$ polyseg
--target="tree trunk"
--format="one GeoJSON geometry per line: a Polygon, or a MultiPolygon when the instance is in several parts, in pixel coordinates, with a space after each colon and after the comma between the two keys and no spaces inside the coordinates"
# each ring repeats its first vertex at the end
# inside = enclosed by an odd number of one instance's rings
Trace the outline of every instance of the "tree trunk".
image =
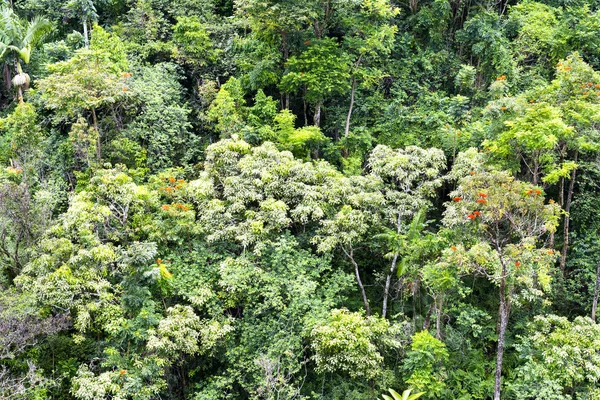
{"type": "MultiPolygon", "coordinates": [[[[17,91],[18,99],[19,103],[23,103],[23,94],[22,85],[17,85],[17,91]]],[[[21,65],[17,56],[16,60],[15,58],[15,63],[16,75],[19,75],[23,73],[21,65]]]]}
{"type": "MultiPolygon", "coordinates": [[[[386,283],[385,283],[383,303],[382,310],[382,317],[385,318],[387,313],[387,307],[389,295],[389,288],[390,290],[392,276],[395,272],[397,268],[397,263],[399,255],[397,252],[394,255],[390,269],[390,271],[386,278],[386,283]]],[[[396,233],[400,235],[401,229],[401,225],[402,221],[400,213],[397,218],[396,225],[396,233]]]]}
{"type": "Polygon", "coordinates": [[[352,82],[351,95],[350,104],[346,120],[345,129],[345,137],[347,138],[349,134],[350,126],[351,114],[352,116],[354,102],[356,85],[356,78],[354,77],[352,82]]]}
{"type": "MultiPolygon", "coordinates": [[[[561,251],[560,268],[561,272],[564,277],[569,241],[569,232],[570,216],[569,216],[573,194],[576,176],[576,172],[577,168],[575,167],[572,172],[568,191],[564,209],[565,210],[565,214],[563,232],[563,239],[564,237],[562,252],[561,251]]],[[[577,163],[578,157],[578,152],[576,152],[574,158],[574,162],[577,163]]]]}
{"type": "Polygon", "coordinates": [[[389,291],[391,284],[391,279],[396,269],[398,257],[398,253],[396,253],[393,258],[392,263],[390,270],[390,273],[387,275],[386,280],[384,291],[383,303],[382,310],[382,317],[385,318],[387,313],[388,300],[389,296],[389,291]]]}
{"type": "Polygon", "coordinates": [[[500,286],[500,295],[499,318],[499,329],[496,365],[495,377],[494,400],[501,400],[501,379],[503,358],[505,335],[508,322],[508,305],[506,295],[506,275],[507,271],[504,265],[502,267],[502,276],[500,286]]]}
{"type": "Polygon", "coordinates": [[[322,102],[319,101],[316,105],[315,107],[315,111],[313,121],[315,126],[320,127],[321,112],[322,102]]]}
{"type": "Polygon", "coordinates": [[[437,297],[435,300],[436,304],[436,335],[439,340],[442,340],[441,327],[442,310],[443,306],[443,297],[440,293],[439,298],[439,305],[437,297]]]}
{"type": "Polygon", "coordinates": [[[591,317],[595,322],[596,320],[596,314],[600,289],[600,260],[597,265],[596,277],[595,288],[592,307],[591,317]]]}
{"type": "Polygon", "coordinates": [[[368,300],[364,286],[360,277],[359,267],[355,260],[353,256],[353,249],[350,245],[348,252],[345,248],[343,250],[350,260],[354,267],[356,279],[361,292],[367,316],[371,316],[370,309],[368,300]]]}
{"type": "Polygon", "coordinates": [[[87,18],[84,17],[82,23],[83,21],[83,30],[84,42],[85,48],[89,48],[89,37],[87,23],[87,18]]]}

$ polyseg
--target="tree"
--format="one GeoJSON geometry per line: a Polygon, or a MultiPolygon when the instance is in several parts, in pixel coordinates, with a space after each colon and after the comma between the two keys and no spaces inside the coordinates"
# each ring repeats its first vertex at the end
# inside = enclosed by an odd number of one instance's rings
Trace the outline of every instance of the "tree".
{"type": "Polygon", "coordinates": [[[505,337],[511,309],[519,306],[523,301],[534,300],[550,289],[550,269],[555,259],[553,249],[540,246],[539,242],[543,235],[556,230],[559,208],[557,204],[544,204],[544,197],[539,187],[514,179],[509,172],[491,170],[483,167],[481,158],[476,151],[472,150],[460,155],[450,176],[458,178],[458,188],[449,194],[453,200],[447,203],[443,224],[464,237],[462,245],[453,247],[444,252],[449,261],[464,271],[482,275],[497,285],[499,290],[498,333],[494,396],[495,400],[500,400],[505,337]]]}
{"type": "Polygon", "coordinates": [[[378,59],[384,57],[390,53],[393,45],[397,27],[389,21],[398,14],[399,10],[395,8],[386,0],[376,0],[374,1],[366,1],[356,4],[348,2],[338,11],[341,15],[342,25],[347,31],[344,37],[344,49],[351,57],[352,61],[350,102],[345,123],[344,136],[348,137],[350,130],[351,119],[354,107],[357,85],[362,82],[363,86],[368,87],[382,78],[381,73],[377,66],[378,59]]]}
{"type": "Polygon", "coordinates": [[[22,70],[21,62],[29,64],[33,48],[40,43],[46,34],[50,31],[52,26],[49,21],[41,17],[36,17],[31,20],[27,21],[20,18],[16,15],[12,8],[6,7],[0,8],[0,60],[4,61],[4,79],[9,88],[11,81],[17,88],[19,102],[23,102],[23,90],[28,88],[30,81],[29,75],[22,70]],[[15,67],[15,75],[11,80],[10,63],[15,67]]]}
{"type": "Polygon", "coordinates": [[[320,126],[321,116],[321,108],[324,100],[332,96],[345,93],[349,87],[348,81],[350,77],[349,61],[347,55],[341,52],[338,45],[331,39],[323,39],[310,42],[309,48],[297,57],[293,56],[288,60],[287,67],[288,73],[284,75],[279,86],[286,92],[291,92],[302,88],[304,93],[304,99],[315,106],[313,121],[315,126],[320,126]]]}
{"type": "Polygon", "coordinates": [[[515,371],[515,377],[509,387],[510,391],[515,394],[515,399],[555,399],[594,398],[599,394],[596,384],[600,379],[598,369],[600,362],[598,351],[600,344],[598,337],[600,326],[587,317],[576,317],[572,322],[564,317],[553,315],[541,315],[535,317],[533,321],[529,323],[527,333],[521,337],[515,346],[521,362],[515,371]]]}
{"type": "Polygon", "coordinates": [[[53,119],[56,124],[72,122],[81,116],[91,120],[91,124],[97,138],[96,145],[96,161],[100,162],[102,158],[102,144],[104,137],[99,121],[98,111],[109,109],[115,104],[128,98],[128,78],[129,74],[125,72],[128,67],[122,42],[116,37],[107,33],[101,28],[96,25],[92,39],[91,48],[78,50],[73,58],[50,65],[48,69],[52,74],[38,82],[38,88],[44,103],[44,107],[54,112],[53,119]]]}
{"type": "Polygon", "coordinates": [[[410,232],[411,223],[419,221],[414,219],[418,212],[426,209],[430,204],[428,199],[434,196],[436,189],[440,187],[442,183],[440,174],[445,165],[445,157],[442,151],[437,149],[424,149],[414,146],[410,146],[403,150],[393,150],[386,146],[379,145],[370,154],[368,164],[371,176],[383,183],[382,191],[385,197],[385,203],[380,207],[382,225],[382,229],[389,241],[391,265],[386,275],[383,297],[382,316],[386,318],[392,277],[395,275],[402,256],[412,252],[408,245],[415,234],[410,232]]]}

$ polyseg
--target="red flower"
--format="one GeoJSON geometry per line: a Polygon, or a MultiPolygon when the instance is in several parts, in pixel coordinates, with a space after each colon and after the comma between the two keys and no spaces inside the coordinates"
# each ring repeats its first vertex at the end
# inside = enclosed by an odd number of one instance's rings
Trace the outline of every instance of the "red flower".
{"type": "Polygon", "coordinates": [[[516,267],[520,267],[521,265],[522,264],[518,261],[516,261],[515,264],[516,267]]]}
{"type": "Polygon", "coordinates": [[[481,216],[482,215],[480,211],[474,211],[473,214],[477,216],[481,216]]]}
{"type": "Polygon", "coordinates": [[[479,195],[479,196],[483,198],[486,198],[487,196],[488,195],[482,192],[481,192],[477,194],[479,195]]]}
{"type": "Polygon", "coordinates": [[[473,214],[469,214],[467,217],[472,220],[476,218],[477,217],[473,214]]]}
{"type": "Polygon", "coordinates": [[[453,201],[454,200],[456,202],[458,202],[462,200],[462,198],[460,197],[454,197],[453,201]]]}
{"type": "Polygon", "coordinates": [[[484,199],[478,199],[475,201],[482,204],[486,204],[488,202],[484,199]]]}

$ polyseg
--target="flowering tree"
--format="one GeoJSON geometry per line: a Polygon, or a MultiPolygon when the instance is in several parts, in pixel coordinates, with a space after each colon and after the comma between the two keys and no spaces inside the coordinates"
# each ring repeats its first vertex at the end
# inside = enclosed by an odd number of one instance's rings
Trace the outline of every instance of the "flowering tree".
{"type": "Polygon", "coordinates": [[[550,288],[551,268],[555,260],[554,251],[540,242],[545,233],[555,231],[558,221],[559,206],[555,203],[545,204],[542,188],[515,179],[509,172],[486,169],[481,164],[482,159],[476,151],[470,151],[460,155],[451,176],[459,177],[457,189],[450,194],[452,199],[447,205],[443,221],[445,226],[455,230],[463,242],[443,252],[446,260],[457,267],[459,271],[483,276],[498,286],[499,303],[498,318],[498,339],[495,380],[494,399],[499,400],[501,391],[501,378],[505,336],[511,308],[540,297],[550,288]]]}

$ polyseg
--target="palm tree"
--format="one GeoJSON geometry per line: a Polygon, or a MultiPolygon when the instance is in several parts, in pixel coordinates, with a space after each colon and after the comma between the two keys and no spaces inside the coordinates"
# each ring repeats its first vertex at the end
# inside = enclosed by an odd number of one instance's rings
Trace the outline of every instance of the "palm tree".
{"type": "Polygon", "coordinates": [[[401,395],[392,389],[389,389],[389,391],[392,395],[392,397],[389,396],[384,394],[383,397],[386,400],[415,400],[420,397],[424,394],[424,392],[416,393],[411,395],[411,393],[412,389],[408,389],[404,391],[401,395]]]}
{"type": "Polygon", "coordinates": [[[0,9],[0,61],[4,61],[4,76],[8,89],[12,83],[17,89],[19,102],[23,102],[23,88],[27,89],[30,79],[29,75],[22,70],[21,61],[28,65],[33,47],[40,42],[45,35],[50,31],[51,25],[49,21],[40,17],[35,17],[29,21],[21,19],[11,8],[4,7],[0,9]],[[15,69],[16,75],[11,79],[10,65],[13,64],[15,69]]]}

